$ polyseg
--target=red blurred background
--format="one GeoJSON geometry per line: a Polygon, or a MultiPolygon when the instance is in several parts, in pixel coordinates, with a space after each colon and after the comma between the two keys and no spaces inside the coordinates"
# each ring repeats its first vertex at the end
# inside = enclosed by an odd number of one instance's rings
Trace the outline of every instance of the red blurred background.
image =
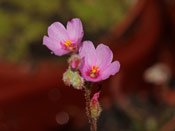
{"type": "MultiPolygon", "coordinates": [[[[169,131],[175,127],[175,122],[171,114],[175,101],[175,91],[174,84],[175,70],[174,66],[175,54],[175,2],[172,0],[138,0],[127,12],[123,19],[113,27],[111,31],[104,35],[97,38],[96,44],[101,42],[109,45],[114,53],[114,59],[120,61],[121,69],[117,75],[101,83],[102,85],[102,92],[100,99],[104,112],[99,120],[99,130],[114,131],[118,130],[121,131],[151,131],[154,129],[165,131],[169,131]],[[116,120],[111,120],[111,125],[105,123],[113,113],[116,113],[116,120]],[[138,127],[136,126],[140,124],[134,124],[139,121],[144,122],[144,126],[138,127]],[[161,72],[163,69],[163,73],[159,75],[159,71],[161,72]],[[155,75],[149,75],[155,71],[155,75]],[[160,81],[159,76],[163,76],[160,81]]],[[[62,75],[66,68],[66,60],[61,62],[47,59],[49,58],[43,59],[33,67],[28,63],[17,63],[11,62],[0,57],[0,131],[60,131],[84,131],[88,130],[87,120],[86,117],[83,91],[77,91],[70,87],[66,87],[62,81],[62,75]]],[[[96,91],[97,84],[92,88],[96,91]]]]}

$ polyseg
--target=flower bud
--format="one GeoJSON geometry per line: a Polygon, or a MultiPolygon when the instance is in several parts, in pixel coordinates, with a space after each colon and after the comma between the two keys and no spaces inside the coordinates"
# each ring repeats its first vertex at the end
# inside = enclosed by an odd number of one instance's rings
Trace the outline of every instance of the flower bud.
{"type": "Polygon", "coordinates": [[[71,69],[67,69],[67,70],[63,75],[63,80],[65,84],[65,85],[70,86],[72,82],[72,81],[74,78],[74,73],[71,69]]]}
{"type": "Polygon", "coordinates": [[[75,89],[82,89],[84,84],[84,80],[80,75],[78,71],[72,71],[71,69],[67,69],[67,70],[63,75],[63,80],[65,84],[65,85],[70,86],[72,85],[75,89]]]}
{"type": "Polygon", "coordinates": [[[101,106],[100,105],[98,100],[100,92],[96,92],[98,93],[95,93],[91,100],[91,104],[90,102],[91,106],[91,113],[93,118],[96,119],[99,117],[102,110],[101,106]]]}
{"type": "Polygon", "coordinates": [[[83,88],[84,83],[84,79],[82,78],[78,72],[74,72],[74,77],[72,82],[72,86],[76,89],[78,89],[78,90],[83,88]]]}
{"type": "Polygon", "coordinates": [[[74,54],[69,58],[68,62],[71,68],[71,69],[75,70],[79,69],[81,63],[81,59],[79,55],[75,54],[74,54]]]}

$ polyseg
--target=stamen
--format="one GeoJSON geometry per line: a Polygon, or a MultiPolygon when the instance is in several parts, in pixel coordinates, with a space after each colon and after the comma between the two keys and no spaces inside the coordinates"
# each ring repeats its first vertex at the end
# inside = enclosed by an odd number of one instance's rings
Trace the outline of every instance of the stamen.
{"type": "Polygon", "coordinates": [[[74,48],[74,46],[71,41],[72,40],[66,40],[66,42],[64,42],[64,44],[66,47],[66,49],[71,50],[75,49],[74,48]]]}
{"type": "Polygon", "coordinates": [[[93,71],[93,66],[91,66],[91,67],[93,71]]]}
{"type": "Polygon", "coordinates": [[[95,71],[97,70],[92,70],[93,73],[97,72],[95,71]]]}
{"type": "Polygon", "coordinates": [[[98,74],[96,74],[100,71],[100,67],[99,69],[97,65],[94,66],[91,66],[91,71],[89,75],[91,75],[89,76],[93,78],[97,77],[98,74]]]}
{"type": "Polygon", "coordinates": [[[66,42],[64,42],[64,45],[68,46],[67,47],[71,45],[71,40],[66,40],[66,42]]]}
{"type": "Polygon", "coordinates": [[[64,45],[66,45],[68,47],[69,46],[68,43],[65,42],[64,45]]]}
{"type": "Polygon", "coordinates": [[[70,39],[67,43],[70,45],[71,45],[71,41],[70,39]]]}

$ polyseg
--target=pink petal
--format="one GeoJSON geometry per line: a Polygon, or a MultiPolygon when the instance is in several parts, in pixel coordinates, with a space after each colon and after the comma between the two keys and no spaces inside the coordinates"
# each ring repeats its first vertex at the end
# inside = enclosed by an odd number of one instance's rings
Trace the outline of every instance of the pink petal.
{"type": "Polygon", "coordinates": [[[94,78],[89,77],[91,76],[87,76],[87,74],[83,73],[82,75],[85,80],[87,81],[94,82],[98,82],[102,80],[100,77],[94,78]]]}
{"type": "Polygon", "coordinates": [[[101,80],[101,77],[93,78],[90,77],[87,73],[87,72],[89,69],[89,64],[88,66],[85,62],[85,59],[82,59],[82,66],[80,68],[81,73],[83,77],[86,81],[97,82],[101,80]]]}
{"type": "Polygon", "coordinates": [[[94,78],[89,77],[87,81],[96,82],[102,81],[101,80],[99,77],[94,79],[94,78]]]}
{"type": "Polygon", "coordinates": [[[57,49],[61,48],[61,45],[59,44],[60,42],[52,38],[50,38],[46,36],[44,36],[43,39],[43,44],[47,46],[49,49],[53,51],[53,50],[57,50],[57,49]]]}
{"type": "Polygon", "coordinates": [[[64,41],[69,40],[69,37],[67,32],[64,26],[59,22],[54,22],[53,24],[48,27],[48,34],[50,38],[53,38],[58,40],[62,42],[66,42],[64,41]]]}
{"type": "Polygon", "coordinates": [[[96,58],[96,53],[95,48],[92,42],[90,41],[84,41],[82,45],[82,47],[80,47],[79,52],[80,57],[83,58],[84,56],[85,60],[85,64],[87,64],[91,66],[93,66],[95,64],[96,58]]]}
{"type": "Polygon", "coordinates": [[[77,44],[78,45],[81,41],[84,34],[82,24],[80,19],[76,18],[73,19],[67,23],[67,31],[69,35],[70,39],[71,40],[77,44]]]}
{"type": "Polygon", "coordinates": [[[100,78],[102,77],[92,78],[85,73],[87,72],[83,69],[81,72],[83,77],[86,81],[97,82],[101,81],[102,79],[100,78]]]}
{"type": "Polygon", "coordinates": [[[59,41],[56,40],[52,38],[50,38],[46,36],[44,36],[43,40],[43,44],[49,48],[55,55],[61,56],[68,53],[68,51],[62,49],[59,41]]]}
{"type": "Polygon", "coordinates": [[[114,75],[119,71],[120,67],[120,63],[117,61],[112,62],[110,65],[109,64],[106,68],[106,69],[103,70],[101,74],[102,80],[104,80],[108,78],[109,78],[110,75],[114,75]]]}
{"type": "Polygon", "coordinates": [[[100,91],[96,93],[95,93],[92,98],[91,101],[93,100],[98,101],[99,96],[101,91],[100,91]]]}
{"type": "Polygon", "coordinates": [[[88,69],[88,67],[85,63],[84,58],[82,61],[82,64],[80,68],[80,71],[84,79],[87,81],[90,80],[88,78],[90,77],[86,75],[88,74],[86,73],[88,69]]]}
{"type": "Polygon", "coordinates": [[[98,45],[96,49],[97,61],[96,62],[98,63],[96,63],[99,67],[100,68],[104,68],[104,67],[109,65],[112,61],[113,57],[113,54],[109,47],[103,44],[99,44],[101,45],[98,45]]]}

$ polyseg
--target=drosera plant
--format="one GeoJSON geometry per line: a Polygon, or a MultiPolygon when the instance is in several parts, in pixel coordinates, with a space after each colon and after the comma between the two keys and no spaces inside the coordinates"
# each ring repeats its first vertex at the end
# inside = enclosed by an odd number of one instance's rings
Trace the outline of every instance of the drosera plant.
{"type": "Polygon", "coordinates": [[[101,91],[99,89],[95,94],[94,93],[92,98],[90,98],[91,92],[91,88],[92,84],[96,83],[109,78],[112,75],[114,75],[119,71],[120,67],[120,63],[117,61],[112,62],[113,58],[113,54],[110,48],[103,44],[99,44],[96,49],[94,45],[91,41],[86,41],[82,42],[82,40],[84,33],[82,23],[80,19],[76,18],[75,18],[70,21],[68,21],[66,28],[59,22],[56,22],[52,24],[52,25],[48,27],[48,36],[44,36],[43,40],[43,44],[49,48],[54,55],[61,56],[66,54],[70,54],[70,58],[68,60],[69,68],[64,72],[63,76],[63,80],[65,84],[65,85],[70,86],[78,90],[85,90],[86,112],[89,122],[91,131],[97,131],[97,121],[102,109],[98,100],[101,91]]]}

